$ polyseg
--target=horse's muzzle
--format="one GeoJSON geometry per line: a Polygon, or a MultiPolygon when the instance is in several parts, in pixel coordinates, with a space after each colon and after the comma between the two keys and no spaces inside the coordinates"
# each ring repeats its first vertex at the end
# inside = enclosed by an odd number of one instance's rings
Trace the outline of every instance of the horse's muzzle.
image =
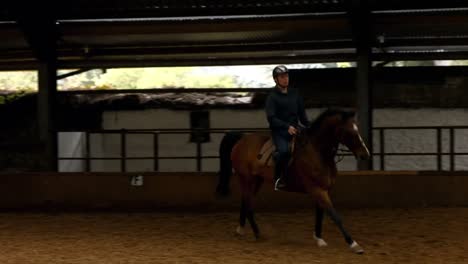
{"type": "Polygon", "coordinates": [[[367,147],[365,147],[361,149],[355,153],[356,158],[359,160],[365,160],[370,159],[371,156],[369,150],[368,151],[367,147]]]}
{"type": "Polygon", "coordinates": [[[358,155],[357,158],[359,160],[368,160],[370,157],[370,155],[358,155]]]}

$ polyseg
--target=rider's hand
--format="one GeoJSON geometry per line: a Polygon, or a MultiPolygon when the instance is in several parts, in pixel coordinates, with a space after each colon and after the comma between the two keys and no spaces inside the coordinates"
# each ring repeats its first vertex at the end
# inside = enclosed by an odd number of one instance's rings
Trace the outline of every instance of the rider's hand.
{"type": "Polygon", "coordinates": [[[289,134],[291,135],[295,135],[297,133],[297,129],[295,127],[291,126],[289,126],[288,131],[289,134]]]}

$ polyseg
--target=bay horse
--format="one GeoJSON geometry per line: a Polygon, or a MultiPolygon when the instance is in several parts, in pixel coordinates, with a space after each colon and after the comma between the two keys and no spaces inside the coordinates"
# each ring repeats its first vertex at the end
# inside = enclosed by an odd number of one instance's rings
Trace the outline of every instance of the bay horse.
{"type": "MultiPolygon", "coordinates": [[[[341,218],[334,208],[328,192],[335,182],[337,170],[335,159],[340,144],[346,146],[354,155],[357,159],[370,159],[370,154],[358,131],[355,112],[339,109],[328,109],[320,114],[308,128],[304,128],[296,137],[295,146],[291,156],[291,161],[288,167],[288,176],[285,180],[287,186],[285,191],[304,193],[311,195],[316,203],[316,218],[314,238],[319,247],[328,245],[322,237],[322,225],[324,212],[329,216],[341,231],[347,244],[353,252],[360,254],[364,252],[363,248],[353,239],[344,227],[341,218]]],[[[247,219],[253,231],[255,238],[259,239],[260,231],[254,217],[253,202],[254,197],[260,189],[264,182],[268,182],[273,185],[274,166],[268,166],[264,163],[260,163],[258,155],[263,145],[270,137],[270,133],[266,132],[244,133],[232,131],[224,135],[219,148],[220,161],[219,182],[217,188],[218,195],[223,196],[229,194],[229,181],[233,171],[238,177],[241,195],[241,203],[239,223],[236,231],[240,236],[245,234],[244,228],[247,219]]]]}

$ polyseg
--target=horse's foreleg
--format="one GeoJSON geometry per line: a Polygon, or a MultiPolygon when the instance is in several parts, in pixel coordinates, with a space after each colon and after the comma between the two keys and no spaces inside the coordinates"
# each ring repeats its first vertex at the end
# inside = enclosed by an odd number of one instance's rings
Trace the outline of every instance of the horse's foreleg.
{"type": "Polygon", "coordinates": [[[313,193],[315,194],[318,206],[322,207],[332,220],[335,223],[342,233],[346,242],[347,242],[353,252],[361,254],[365,251],[359,246],[356,241],[354,241],[350,235],[344,227],[343,223],[341,218],[337,212],[333,207],[333,205],[329,196],[328,191],[321,189],[317,188],[313,193]]]}
{"type": "Polygon", "coordinates": [[[317,204],[316,209],[315,228],[314,239],[319,247],[327,246],[327,243],[323,240],[322,235],[322,227],[324,212],[323,208],[318,205],[317,204]]]}

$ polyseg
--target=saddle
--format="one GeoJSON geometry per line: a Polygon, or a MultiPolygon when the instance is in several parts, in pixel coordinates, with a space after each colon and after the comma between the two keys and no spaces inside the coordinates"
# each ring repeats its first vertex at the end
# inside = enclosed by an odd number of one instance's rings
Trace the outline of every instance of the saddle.
{"type": "MultiPolygon", "coordinates": [[[[263,145],[260,151],[257,156],[257,158],[259,161],[261,165],[268,167],[274,166],[274,162],[273,155],[275,152],[276,148],[273,142],[273,141],[272,137],[269,137],[269,138],[263,145]]],[[[289,144],[289,147],[290,153],[293,153],[295,145],[296,137],[297,136],[294,136],[289,144]]],[[[292,157],[289,161],[288,166],[292,163],[293,158],[292,157]]]]}

